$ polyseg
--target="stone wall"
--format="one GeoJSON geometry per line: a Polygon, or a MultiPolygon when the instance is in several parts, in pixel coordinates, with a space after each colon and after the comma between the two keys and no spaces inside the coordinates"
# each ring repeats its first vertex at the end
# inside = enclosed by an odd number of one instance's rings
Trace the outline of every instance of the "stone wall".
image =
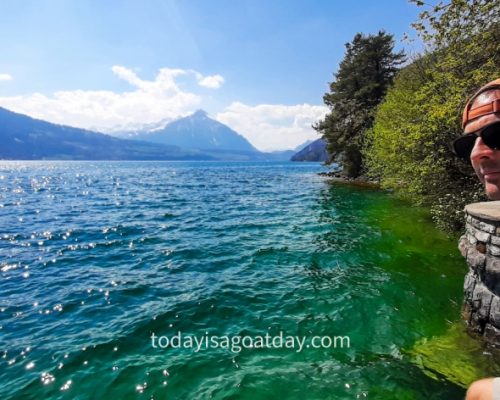
{"type": "Polygon", "coordinates": [[[500,201],[470,204],[465,208],[466,216],[466,233],[460,238],[459,247],[462,255],[466,258],[469,269],[464,281],[464,295],[463,316],[468,325],[470,330],[484,337],[485,341],[496,347],[500,347],[500,201]]]}

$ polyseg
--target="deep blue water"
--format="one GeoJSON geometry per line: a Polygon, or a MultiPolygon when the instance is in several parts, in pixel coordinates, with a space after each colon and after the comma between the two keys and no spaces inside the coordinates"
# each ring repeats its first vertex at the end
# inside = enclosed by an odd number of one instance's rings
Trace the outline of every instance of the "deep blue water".
{"type": "Polygon", "coordinates": [[[426,213],[377,190],[334,184],[316,174],[325,168],[313,163],[110,162],[0,162],[0,398],[157,399],[265,399],[270,398],[311,399],[396,398],[400,399],[461,398],[465,389],[445,376],[432,377],[409,354],[416,343],[446,334],[451,322],[458,321],[465,264],[456,250],[456,242],[434,229],[426,213]],[[173,335],[180,331],[193,335],[277,335],[280,331],[290,335],[350,335],[350,349],[243,349],[240,353],[221,348],[204,350],[152,348],[150,334],[173,335]]]}

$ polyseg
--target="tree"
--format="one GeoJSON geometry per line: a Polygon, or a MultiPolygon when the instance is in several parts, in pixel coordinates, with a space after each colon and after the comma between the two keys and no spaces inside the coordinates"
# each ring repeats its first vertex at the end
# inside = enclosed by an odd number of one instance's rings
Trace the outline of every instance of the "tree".
{"type": "Polygon", "coordinates": [[[375,109],[385,95],[399,66],[405,59],[403,51],[395,53],[393,36],[379,30],[378,35],[371,35],[365,36],[360,33],[356,34],[352,42],[346,45],[346,54],[340,65],[334,81],[330,83],[330,92],[325,94],[323,98],[324,102],[331,110],[324,119],[313,126],[326,140],[328,150],[332,156],[340,158],[344,168],[344,173],[349,177],[357,177],[363,170],[363,157],[361,151],[364,141],[365,132],[372,126],[375,109]]]}

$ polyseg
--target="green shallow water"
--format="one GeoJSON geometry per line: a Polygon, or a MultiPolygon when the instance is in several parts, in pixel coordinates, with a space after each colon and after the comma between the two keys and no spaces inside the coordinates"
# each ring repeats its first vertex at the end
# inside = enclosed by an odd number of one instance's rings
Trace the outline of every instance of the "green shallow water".
{"type": "Polygon", "coordinates": [[[469,381],[496,372],[495,358],[465,334],[459,316],[466,267],[454,241],[435,229],[424,210],[412,207],[379,190],[334,184],[316,175],[323,167],[310,163],[160,163],[6,162],[0,163],[0,352],[0,398],[33,399],[44,398],[197,399],[358,399],[462,399],[469,381]],[[179,332],[185,335],[247,336],[282,335],[305,336],[350,336],[350,348],[287,348],[204,349],[152,348],[151,335],[174,337],[179,332]]]}

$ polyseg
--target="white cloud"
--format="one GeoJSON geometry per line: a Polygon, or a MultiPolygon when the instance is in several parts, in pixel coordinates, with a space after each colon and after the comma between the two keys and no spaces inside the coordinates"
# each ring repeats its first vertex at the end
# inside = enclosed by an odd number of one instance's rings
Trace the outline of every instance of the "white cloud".
{"type": "Polygon", "coordinates": [[[110,69],[118,77],[126,81],[134,88],[130,91],[118,92],[99,90],[86,90],[58,91],[49,96],[38,93],[20,96],[0,97],[0,105],[11,110],[56,123],[109,132],[123,130],[138,129],[145,125],[152,125],[161,121],[168,121],[190,113],[199,106],[202,100],[201,96],[182,90],[176,82],[176,78],[182,75],[192,75],[196,71],[165,68],[160,69],[155,79],[150,81],[141,79],[134,71],[122,66],[114,66],[110,69]]]}
{"type": "MultiPolygon", "coordinates": [[[[210,88],[219,88],[224,82],[224,78],[219,75],[205,76],[193,70],[162,68],[153,80],[144,80],[134,71],[123,66],[114,65],[111,69],[116,76],[131,85],[130,91],[116,92],[105,90],[80,90],[58,91],[50,95],[38,93],[18,96],[0,97],[0,106],[37,118],[56,123],[107,132],[140,129],[146,126],[153,127],[190,113],[201,106],[202,100],[201,95],[184,90],[177,83],[178,78],[195,79],[198,85],[210,88]]],[[[242,134],[257,148],[265,151],[291,149],[310,139],[315,139],[319,137],[311,125],[324,117],[328,110],[326,106],[305,104],[295,105],[264,104],[253,106],[246,105],[240,102],[234,102],[216,115],[216,119],[242,134]]],[[[0,74],[0,80],[12,79],[8,74],[0,74]]]]}
{"type": "Polygon", "coordinates": [[[224,78],[220,75],[216,75],[203,77],[202,75],[198,75],[197,77],[199,85],[204,87],[216,89],[221,87],[221,86],[224,82],[224,78]]]}
{"type": "Polygon", "coordinates": [[[229,126],[244,136],[259,150],[267,151],[287,149],[292,149],[306,141],[320,138],[311,125],[323,118],[328,111],[327,106],[306,104],[296,105],[283,105],[263,104],[255,106],[249,106],[239,102],[234,102],[216,115],[217,120],[229,126]]]}
{"type": "Polygon", "coordinates": [[[0,81],[9,81],[13,79],[11,75],[10,74],[2,73],[0,75],[0,81]]]}

